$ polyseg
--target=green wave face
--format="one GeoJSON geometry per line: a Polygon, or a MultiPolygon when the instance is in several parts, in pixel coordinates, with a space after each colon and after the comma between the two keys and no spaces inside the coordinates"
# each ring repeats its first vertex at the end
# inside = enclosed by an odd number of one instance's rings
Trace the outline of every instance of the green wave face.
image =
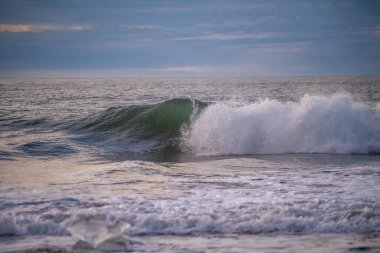
{"type": "Polygon", "coordinates": [[[181,135],[181,129],[190,123],[192,117],[196,117],[208,104],[197,100],[185,99],[171,99],[158,104],[148,105],[134,105],[126,107],[111,108],[86,118],[75,125],[74,129],[83,133],[94,134],[98,137],[103,137],[109,139],[119,139],[119,141],[125,140],[125,145],[130,145],[133,139],[133,145],[137,145],[140,141],[156,141],[160,142],[160,146],[175,146],[178,142],[181,135]]]}

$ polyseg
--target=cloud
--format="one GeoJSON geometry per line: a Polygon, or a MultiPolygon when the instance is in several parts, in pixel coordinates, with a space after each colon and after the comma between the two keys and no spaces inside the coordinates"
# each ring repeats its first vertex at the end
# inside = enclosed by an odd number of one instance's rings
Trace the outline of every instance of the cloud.
{"type": "Polygon", "coordinates": [[[119,26],[124,28],[131,29],[138,29],[142,30],[151,29],[162,29],[162,26],[150,25],[121,25],[119,26]]]}
{"type": "Polygon", "coordinates": [[[0,32],[27,32],[32,31],[32,29],[31,25],[20,25],[4,24],[0,24],[0,32]]]}
{"type": "Polygon", "coordinates": [[[170,13],[175,12],[173,13],[186,12],[196,12],[215,11],[219,12],[232,11],[250,11],[260,9],[265,9],[272,8],[274,4],[268,3],[234,3],[231,5],[226,4],[224,5],[217,5],[214,3],[209,4],[205,3],[198,5],[191,3],[191,5],[174,5],[170,7],[162,7],[150,8],[136,9],[132,10],[135,12],[150,13],[170,13]]]}
{"type": "Polygon", "coordinates": [[[374,30],[374,34],[377,36],[380,36],[380,26],[378,27],[374,30]]]}
{"type": "Polygon", "coordinates": [[[196,36],[184,37],[178,37],[170,39],[168,40],[177,41],[200,40],[210,40],[227,41],[231,40],[252,39],[259,39],[272,38],[277,36],[277,34],[275,33],[267,33],[247,34],[238,33],[226,34],[219,33],[217,34],[208,34],[196,36]]]}
{"type": "Polygon", "coordinates": [[[304,51],[310,48],[312,44],[313,43],[305,42],[296,42],[294,43],[269,43],[261,45],[255,47],[250,50],[252,52],[275,53],[298,53],[302,51],[304,51]]]}
{"type": "Polygon", "coordinates": [[[78,31],[87,30],[91,30],[92,28],[92,26],[88,25],[74,25],[69,27],[68,26],[68,30],[78,31]]]}
{"type": "Polygon", "coordinates": [[[68,26],[53,24],[0,24],[0,32],[22,33],[23,32],[35,32],[56,31],[79,31],[92,29],[92,26],[88,25],[74,25],[68,26]]]}
{"type": "Polygon", "coordinates": [[[207,66],[186,66],[182,67],[171,67],[162,69],[162,71],[167,72],[177,72],[194,73],[201,73],[213,71],[215,70],[214,68],[207,66]]]}

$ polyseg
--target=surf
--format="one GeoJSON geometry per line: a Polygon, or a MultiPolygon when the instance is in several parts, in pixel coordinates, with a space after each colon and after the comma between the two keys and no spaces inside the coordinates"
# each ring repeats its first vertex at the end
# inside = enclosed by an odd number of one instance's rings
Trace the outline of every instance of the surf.
{"type": "Polygon", "coordinates": [[[97,113],[91,114],[62,127],[75,135],[74,139],[80,142],[110,153],[164,153],[168,155],[179,154],[184,154],[192,156],[218,156],[233,155],[322,153],[331,154],[380,154],[380,106],[373,108],[363,103],[354,101],[350,95],[337,94],[330,96],[305,95],[297,101],[282,102],[274,99],[263,99],[253,102],[222,101],[210,103],[188,98],[177,98],[154,104],[133,105],[118,107],[112,107],[97,113]]]}
{"type": "Polygon", "coordinates": [[[214,103],[205,109],[192,124],[189,131],[185,135],[184,142],[197,155],[239,155],[262,154],[311,153],[352,154],[368,154],[380,152],[380,113],[379,106],[375,109],[359,102],[354,102],[351,96],[342,94],[330,96],[317,96],[305,95],[297,102],[284,102],[268,99],[263,99],[253,103],[242,104],[219,102],[214,103]]]}

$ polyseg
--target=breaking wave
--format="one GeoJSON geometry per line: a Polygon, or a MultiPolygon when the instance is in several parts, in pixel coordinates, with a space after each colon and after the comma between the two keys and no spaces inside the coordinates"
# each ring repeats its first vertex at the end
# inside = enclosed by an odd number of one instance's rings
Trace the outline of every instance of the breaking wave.
{"type": "Polygon", "coordinates": [[[362,103],[354,102],[349,95],[335,95],[330,97],[305,95],[299,102],[291,102],[283,103],[276,100],[265,99],[254,103],[241,105],[222,103],[215,103],[206,108],[194,122],[184,138],[184,142],[198,155],[228,155],[300,153],[327,153],[346,154],[350,153],[367,154],[380,152],[380,111],[378,105],[376,110],[362,103]]]}
{"type": "MultiPolygon", "coordinates": [[[[123,107],[113,107],[78,120],[52,126],[57,130],[71,133],[72,139],[93,147],[99,148],[107,152],[127,152],[138,154],[158,153],[167,155],[184,153],[199,156],[269,154],[308,153],[351,154],[380,154],[380,104],[375,109],[361,102],[356,102],[348,95],[318,96],[306,95],[296,102],[281,102],[276,100],[264,99],[252,103],[232,102],[218,102],[210,103],[184,98],[171,99],[160,103],[148,105],[134,105],[123,107]]],[[[19,148],[29,153],[39,152],[42,147],[31,144],[19,148]]]]}

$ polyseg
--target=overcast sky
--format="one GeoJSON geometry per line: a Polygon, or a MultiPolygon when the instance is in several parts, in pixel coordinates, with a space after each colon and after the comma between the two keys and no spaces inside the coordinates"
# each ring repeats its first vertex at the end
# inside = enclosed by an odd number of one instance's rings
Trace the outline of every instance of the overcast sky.
{"type": "Polygon", "coordinates": [[[322,1],[212,1],[208,0],[198,1],[138,1],[101,1],[1,0],[0,5],[0,77],[112,77],[157,76],[268,76],[380,74],[380,1],[350,0],[322,1]]]}

